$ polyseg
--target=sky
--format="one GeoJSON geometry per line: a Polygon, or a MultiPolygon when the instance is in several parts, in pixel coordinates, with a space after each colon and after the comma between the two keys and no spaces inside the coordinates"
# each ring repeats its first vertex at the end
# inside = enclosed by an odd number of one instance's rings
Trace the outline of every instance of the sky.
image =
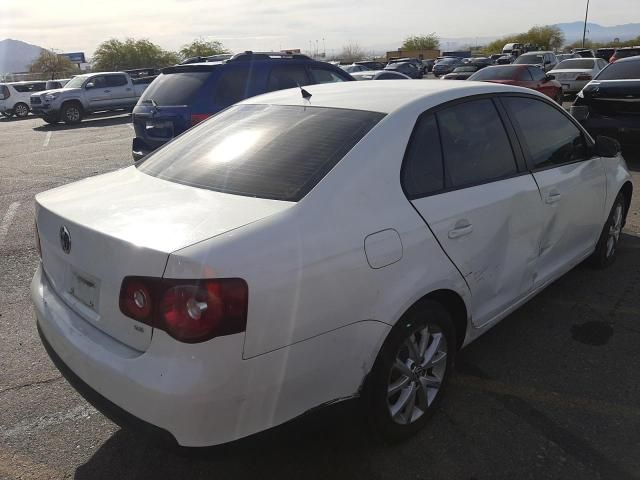
{"type": "MultiPolygon", "coordinates": [[[[174,50],[196,38],[219,40],[231,50],[277,50],[290,48],[315,49],[317,43],[319,51],[338,52],[346,43],[356,43],[366,50],[382,50],[399,47],[402,40],[408,35],[434,32],[442,38],[477,37],[493,37],[524,31],[532,26],[583,20],[586,0],[521,0],[513,3],[503,0],[323,0],[105,0],[93,2],[82,0],[0,0],[0,39],[13,38],[62,52],[84,51],[90,57],[98,44],[109,38],[146,38],[169,50],[174,50]]],[[[590,0],[589,21],[608,26],[640,21],[640,0],[590,0]]]]}

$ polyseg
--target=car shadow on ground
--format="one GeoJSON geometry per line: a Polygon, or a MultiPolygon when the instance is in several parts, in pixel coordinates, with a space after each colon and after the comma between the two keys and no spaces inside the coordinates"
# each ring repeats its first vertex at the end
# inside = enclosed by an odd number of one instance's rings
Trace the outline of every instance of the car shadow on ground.
{"type": "MultiPolygon", "coordinates": [[[[623,234],[616,263],[610,269],[594,270],[583,262],[460,353],[456,361],[456,373],[440,407],[424,430],[408,441],[395,445],[386,445],[375,439],[367,425],[360,401],[352,400],[318,410],[278,427],[226,445],[199,449],[184,449],[169,446],[127,430],[119,430],[98,448],[87,462],[76,469],[75,480],[212,479],[315,479],[394,478],[409,479],[444,478],[515,478],[517,472],[529,472],[532,478],[563,478],[556,469],[568,459],[595,474],[595,478],[631,478],[621,466],[623,455],[608,456],[590,443],[590,430],[598,427],[608,432],[612,418],[561,405],[562,394],[551,395],[552,399],[527,398],[508,389],[518,378],[549,379],[542,388],[559,390],[566,382],[565,372],[591,379],[593,374],[584,365],[596,364],[602,378],[614,377],[617,362],[623,361],[630,369],[636,368],[637,358],[614,358],[601,350],[611,337],[634,342],[627,324],[629,317],[616,317],[629,301],[635,308],[636,292],[640,287],[640,236],[623,234]],[[541,459],[528,443],[536,434],[555,445],[560,452],[541,459]],[[544,362],[540,352],[546,348],[559,356],[544,362]],[[588,415],[588,428],[583,429],[584,421],[581,415],[588,415]],[[483,390],[482,381],[495,386],[483,390]],[[602,323],[602,332],[592,327],[602,323]],[[495,389],[496,382],[505,387],[495,389]]],[[[607,385],[608,401],[617,402],[630,384],[621,379],[607,385]]],[[[580,394],[587,397],[602,395],[600,382],[589,381],[580,394]]],[[[624,428],[620,425],[620,444],[609,447],[621,450],[634,448],[626,441],[624,428]]],[[[524,384],[526,389],[535,389],[536,381],[524,384]]],[[[634,431],[635,420],[628,423],[628,430],[634,431]]]]}
{"type": "Polygon", "coordinates": [[[18,117],[14,116],[10,117],[7,117],[3,115],[0,115],[0,124],[3,123],[9,123],[14,122],[23,121],[36,118],[38,118],[33,115],[28,115],[25,117],[18,117]]]}
{"type": "Polygon", "coordinates": [[[123,113],[116,116],[90,116],[85,118],[81,123],[73,125],[68,125],[64,123],[48,124],[42,120],[43,124],[33,128],[34,131],[48,132],[53,131],[74,130],[83,128],[96,127],[110,126],[126,124],[132,122],[131,115],[123,113]]]}

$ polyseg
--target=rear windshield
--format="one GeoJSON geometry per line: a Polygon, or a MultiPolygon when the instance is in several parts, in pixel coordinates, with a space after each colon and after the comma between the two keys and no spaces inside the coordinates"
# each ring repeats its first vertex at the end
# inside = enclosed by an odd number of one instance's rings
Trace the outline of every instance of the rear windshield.
{"type": "Polygon", "coordinates": [[[188,105],[197,92],[211,75],[212,71],[183,71],[185,72],[165,73],[158,76],[147,88],[144,92],[140,100],[141,103],[151,103],[151,99],[159,105],[169,106],[188,105]]]}
{"type": "Polygon", "coordinates": [[[520,68],[521,67],[503,66],[497,66],[493,67],[488,67],[480,70],[472,75],[468,80],[476,80],[480,81],[487,80],[515,80],[520,78],[526,67],[520,68]]]}
{"type": "Polygon", "coordinates": [[[636,61],[627,61],[610,64],[601,71],[595,78],[598,80],[611,80],[634,79],[640,79],[640,60],[636,61]]]}
{"type": "Polygon", "coordinates": [[[633,56],[639,56],[640,54],[640,49],[636,48],[632,48],[634,49],[620,49],[615,51],[615,54],[616,58],[625,58],[633,56]]]}
{"type": "Polygon", "coordinates": [[[458,63],[460,60],[456,58],[444,58],[437,63],[442,64],[447,64],[458,63]]]}
{"type": "Polygon", "coordinates": [[[517,60],[513,63],[520,64],[542,64],[544,58],[542,54],[538,54],[534,55],[522,55],[516,59],[517,60]]]}
{"type": "Polygon", "coordinates": [[[384,114],[374,112],[326,108],[271,105],[236,105],[213,117],[149,156],[138,168],[144,173],[167,180],[200,188],[247,196],[290,201],[300,200],[383,118],[384,114]]]}
{"type": "Polygon", "coordinates": [[[593,69],[595,61],[588,59],[568,59],[563,61],[554,68],[554,70],[565,69],[593,69]]]}

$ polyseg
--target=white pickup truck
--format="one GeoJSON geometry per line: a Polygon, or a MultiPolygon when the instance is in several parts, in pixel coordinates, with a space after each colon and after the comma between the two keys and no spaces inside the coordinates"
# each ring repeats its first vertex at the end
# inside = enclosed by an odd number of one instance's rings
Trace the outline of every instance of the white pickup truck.
{"type": "Polygon", "coordinates": [[[132,80],[126,72],[101,72],[99,73],[78,75],[71,79],[63,88],[43,91],[31,95],[30,102],[32,113],[41,117],[48,123],[53,124],[62,121],[68,124],[75,124],[81,122],[84,117],[90,113],[120,110],[132,110],[144,90],[154,78],[132,80]]]}

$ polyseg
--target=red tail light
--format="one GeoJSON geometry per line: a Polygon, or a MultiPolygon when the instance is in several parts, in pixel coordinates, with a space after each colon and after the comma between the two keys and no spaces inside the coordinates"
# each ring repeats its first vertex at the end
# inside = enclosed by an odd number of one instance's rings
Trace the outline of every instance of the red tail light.
{"type": "Polygon", "coordinates": [[[208,113],[206,114],[192,114],[191,117],[191,125],[193,126],[205,120],[211,116],[212,115],[208,113]]]}
{"type": "Polygon", "coordinates": [[[244,280],[236,278],[200,280],[177,280],[146,277],[126,277],[122,283],[119,302],[122,313],[129,317],[165,331],[174,338],[184,343],[196,343],[206,341],[215,337],[239,333],[246,330],[246,325],[248,298],[248,287],[244,280]]]}
{"type": "Polygon", "coordinates": [[[580,81],[583,80],[592,80],[592,76],[589,74],[581,74],[576,77],[576,80],[580,81]]]}
{"type": "Polygon", "coordinates": [[[615,53],[611,58],[610,56],[609,63],[614,63],[617,59],[615,55],[615,53]]]}

